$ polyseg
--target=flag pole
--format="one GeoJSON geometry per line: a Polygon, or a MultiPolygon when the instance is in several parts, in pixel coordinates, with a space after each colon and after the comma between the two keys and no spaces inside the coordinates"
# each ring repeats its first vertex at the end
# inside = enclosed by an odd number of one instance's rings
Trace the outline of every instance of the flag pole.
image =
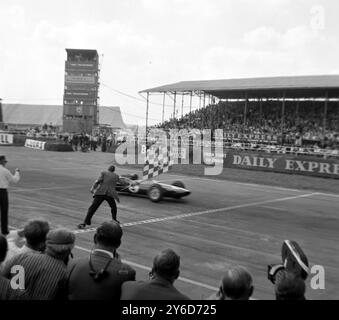
{"type": "Polygon", "coordinates": [[[146,154],[147,156],[148,142],[148,122],[149,106],[149,92],[147,92],[146,107],[146,134],[145,132],[146,136],[146,154]]]}

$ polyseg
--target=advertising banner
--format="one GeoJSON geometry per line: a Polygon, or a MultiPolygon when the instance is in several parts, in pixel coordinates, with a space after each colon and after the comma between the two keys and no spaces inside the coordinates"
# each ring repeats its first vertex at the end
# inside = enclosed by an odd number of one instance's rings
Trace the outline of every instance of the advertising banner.
{"type": "Polygon", "coordinates": [[[231,168],[239,168],[255,170],[298,174],[314,176],[319,176],[339,179],[339,159],[333,158],[327,158],[311,156],[289,155],[273,155],[264,153],[244,152],[229,150],[225,150],[224,155],[224,167],[231,168]]]}
{"type": "Polygon", "coordinates": [[[30,139],[26,139],[25,143],[25,147],[32,148],[32,149],[45,150],[45,146],[46,142],[35,140],[30,139]]]}
{"type": "Polygon", "coordinates": [[[272,143],[277,142],[278,138],[277,135],[265,134],[255,134],[253,133],[249,134],[241,133],[230,131],[226,132],[224,132],[224,139],[228,141],[232,141],[234,140],[238,141],[242,140],[259,143],[260,142],[270,142],[272,143]]]}
{"type": "Polygon", "coordinates": [[[5,134],[1,133],[0,136],[0,145],[9,145],[13,144],[13,135],[11,134],[5,134]]]}
{"type": "Polygon", "coordinates": [[[227,155],[222,153],[208,152],[204,152],[203,155],[204,162],[205,164],[218,163],[223,163],[226,156],[227,155]]]}

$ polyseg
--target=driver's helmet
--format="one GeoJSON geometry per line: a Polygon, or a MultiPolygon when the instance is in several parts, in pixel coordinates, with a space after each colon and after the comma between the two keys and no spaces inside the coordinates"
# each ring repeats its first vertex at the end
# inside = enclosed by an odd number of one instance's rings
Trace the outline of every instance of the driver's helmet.
{"type": "Polygon", "coordinates": [[[131,180],[138,180],[138,175],[137,174],[133,174],[131,177],[131,180]]]}

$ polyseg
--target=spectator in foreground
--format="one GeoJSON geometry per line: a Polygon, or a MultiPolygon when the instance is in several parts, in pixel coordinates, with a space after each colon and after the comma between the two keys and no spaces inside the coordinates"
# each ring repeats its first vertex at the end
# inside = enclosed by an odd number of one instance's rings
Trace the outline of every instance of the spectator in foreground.
{"type": "Polygon", "coordinates": [[[246,268],[239,266],[237,267],[231,268],[227,270],[223,278],[218,292],[207,299],[209,300],[249,300],[253,293],[254,288],[253,283],[252,277],[246,268]]]}
{"type": "Polygon", "coordinates": [[[129,265],[122,263],[116,249],[120,246],[123,232],[119,224],[116,221],[104,222],[105,223],[98,227],[94,236],[94,249],[91,253],[89,259],[87,257],[73,262],[69,267],[68,295],[70,300],[120,300],[121,286],[123,282],[130,280],[135,280],[135,276],[136,272],[129,265]]]}
{"type": "Polygon", "coordinates": [[[154,258],[152,271],[150,273],[150,280],[133,282],[129,281],[124,283],[122,286],[121,300],[189,300],[190,298],[178,291],[173,285],[175,281],[179,276],[180,258],[173,250],[169,249],[163,251],[154,258]]]}
{"type": "Polygon", "coordinates": [[[304,280],[297,275],[291,272],[285,271],[280,272],[276,279],[275,286],[275,292],[276,300],[306,300],[305,295],[306,288],[304,280]]]}
{"type": "Polygon", "coordinates": [[[11,270],[12,266],[19,265],[23,267],[25,272],[25,287],[28,300],[45,300],[66,299],[67,270],[67,266],[71,252],[74,246],[75,236],[72,232],[66,229],[61,228],[59,229],[51,230],[47,235],[45,253],[42,254],[37,252],[28,252],[15,256],[6,263],[4,270],[4,276],[9,279],[11,278],[11,270]]]}
{"type": "MultiPolygon", "coordinates": [[[[2,275],[0,273],[0,300],[17,300],[24,299],[25,297],[25,291],[23,290],[18,289],[14,289],[11,287],[10,280],[6,278],[2,275]]],[[[0,264],[4,262],[7,252],[8,246],[6,238],[2,235],[0,233],[0,264]]]]}
{"type": "Polygon", "coordinates": [[[41,220],[29,220],[26,224],[22,230],[11,231],[7,238],[8,242],[8,251],[5,262],[9,260],[14,256],[20,254],[33,251],[38,252],[44,252],[46,245],[46,237],[49,231],[49,226],[48,222],[41,220]]]}

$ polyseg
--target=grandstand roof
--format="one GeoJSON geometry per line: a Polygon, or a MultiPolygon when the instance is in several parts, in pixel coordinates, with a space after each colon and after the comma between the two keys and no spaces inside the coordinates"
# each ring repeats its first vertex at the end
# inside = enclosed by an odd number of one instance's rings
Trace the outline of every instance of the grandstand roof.
{"type": "MultiPolygon", "coordinates": [[[[20,104],[2,104],[3,120],[4,123],[23,125],[42,125],[46,123],[48,124],[52,123],[53,125],[60,126],[62,125],[63,105],[42,105],[20,104]]],[[[115,128],[127,128],[122,118],[120,107],[99,107],[99,125],[109,125],[115,128]]]]}
{"type": "Polygon", "coordinates": [[[314,76],[295,76],[273,77],[249,78],[213,80],[184,81],[139,91],[142,93],[147,92],[151,93],[174,92],[178,92],[182,93],[189,92],[203,92],[217,97],[221,99],[240,99],[245,98],[245,93],[250,98],[266,97],[275,98],[281,97],[284,91],[286,98],[319,98],[324,97],[326,91],[328,91],[329,97],[334,97],[339,98],[339,75],[318,75],[314,76]]]}

